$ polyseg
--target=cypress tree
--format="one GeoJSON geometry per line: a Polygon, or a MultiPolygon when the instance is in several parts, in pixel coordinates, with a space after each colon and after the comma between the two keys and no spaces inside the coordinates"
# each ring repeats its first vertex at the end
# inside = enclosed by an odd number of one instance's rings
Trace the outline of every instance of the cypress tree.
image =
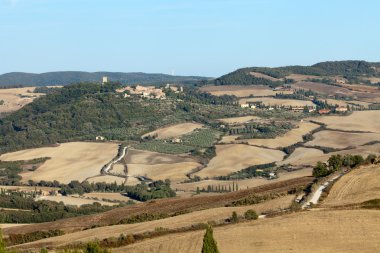
{"type": "Polygon", "coordinates": [[[205,236],[204,234],[203,242],[202,253],[219,253],[219,251],[217,247],[217,244],[213,237],[213,231],[211,226],[207,226],[205,236]]]}

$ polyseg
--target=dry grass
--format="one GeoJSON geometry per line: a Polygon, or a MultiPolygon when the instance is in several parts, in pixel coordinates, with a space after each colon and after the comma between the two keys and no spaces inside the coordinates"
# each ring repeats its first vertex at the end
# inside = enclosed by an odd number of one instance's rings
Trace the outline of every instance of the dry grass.
{"type": "Polygon", "coordinates": [[[262,119],[256,116],[241,116],[243,117],[239,117],[227,118],[219,119],[217,120],[223,123],[230,124],[239,124],[246,123],[252,121],[258,120],[262,119]]]}
{"type": "Polygon", "coordinates": [[[99,174],[103,165],[107,163],[117,155],[118,144],[112,143],[73,142],[62,144],[56,147],[48,147],[25,150],[5,154],[0,156],[0,160],[8,161],[23,160],[29,160],[42,157],[52,157],[48,160],[36,170],[31,172],[22,173],[22,180],[25,182],[29,180],[38,181],[44,180],[48,181],[52,181],[56,180],[62,183],[68,183],[73,180],[84,181],[85,179],[99,174]]]}
{"type": "Polygon", "coordinates": [[[271,97],[263,97],[259,98],[252,98],[240,99],[238,103],[243,104],[247,102],[262,102],[264,105],[269,106],[315,106],[315,104],[311,101],[300,100],[288,99],[278,99],[271,97]]]}
{"type": "Polygon", "coordinates": [[[157,134],[157,139],[166,139],[178,137],[189,133],[193,131],[198,128],[202,128],[203,126],[202,124],[196,123],[181,123],[183,124],[178,124],[158,129],[147,134],[143,135],[143,137],[148,136],[153,136],[157,134]]]}
{"type": "Polygon", "coordinates": [[[380,248],[380,212],[368,210],[345,210],[343,211],[316,211],[297,213],[283,216],[230,226],[222,227],[214,229],[214,237],[218,244],[221,253],[260,252],[277,252],[281,253],[288,252],[350,252],[354,253],[359,252],[378,252],[380,248]]]}
{"type": "Polygon", "coordinates": [[[297,128],[292,129],[282,136],[277,137],[273,139],[255,139],[241,140],[251,145],[262,146],[270,148],[274,148],[285,147],[289,146],[298,142],[302,142],[303,140],[303,136],[309,133],[313,130],[318,128],[320,126],[318,125],[313,123],[307,122],[301,122],[300,124],[299,122],[299,127],[297,128]]]}
{"type": "Polygon", "coordinates": [[[234,95],[238,97],[247,97],[251,95],[254,96],[274,96],[278,93],[292,94],[294,92],[290,91],[274,91],[267,86],[259,85],[250,86],[230,85],[225,85],[221,86],[204,86],[200,88],[201,91],[208,92],[212,94],[213,95],[219,96],[226,95],[234,95]]]}
{"type": "Polygon", "coordinates": [[[265,212],[277,210],[289,207],[295,196],[293,195],[289,195],[276,199],[267,201],[263,203],[248,206],[236,207],[224,207],[208,209],[172,217],[164,219],[132,224],[110,226],[85,230],[57,237],[45,239],[28,244],[25,244],[23,247],[33,248],[33,245],[40,245],[58,247],[69,243],[91,241],[96,239],[100,240],[111,237],[117,237],[121,234],[137,234],[152,231],[156,228],[178,229],[179,228],[188,227],[194,224],[202,223],[206,223],[209,221],[223,221],[231,216],[232,212],[236,211],[238,215],[242,215],[249,209],[253,209],[259,214],[265,212]]]}
{"type": "Polygon", "coordinates": [[[14,111],[15,111],[30,103],[37,97],[44,95],[45,94],[38,93],[34,93],[34,91],[36,87],[26,87],[22,88],[0,89],[0,100],[4,100],[4,104],[0,106],[0,113],[8,113],[14,111]],[[23,96],[28,96],[26,97],[21,97],[23,96]]]}
{"type": "Polygon", "coordinates": [[[319,79],[322,77],[318,76],[308,75],[296,74],[292,74],[285,77],[288,79],[292,79],[296,81],[297,82],[302,81],[306,81],[308,79],[319,79]]]}
{"type": "Polygon", "coordinates": [[[84,198],[79,197],[67,196],[43,196],[41,197],[40,197],[36,200],[45,200],[57,202],[62,202],[66,205],[79,206],[87,204],[92,204],[96,202],[100,203],[101,205],[105,205],[110,206],[117,205],[117,203],[114,203],[97,200],[92,200],[84,198]]]}
{"type": "Polygon", "coordinates": [[[113,173],[124,175],[125,173],[125,166],[122,164],[116,164],[114,165],[113,166],[113,167],[111,171],[113,173]]]}
{"type": "Polygon", "coordinates": [[[345,175],[336,182],[331,189],[328,196],[323,202],[323,206],[336,206],[341,205],[361,203],[365,201],[373,199],[380,198],[379,184],[380,178],[380,165],[373,165],[371,166],[364,166],[358,169],[353,170],[345,175]]]}
{"type": "Polygon", "coordinates": [[[61,188],[48,187],[30,186],[8,186],[0,185],[0,190],[12,190],[22,192],[29,192],[41,191],[45,194],[47,195],[50,191],[57,191],[61,188]]]}
{"type": "Polygon", "coordinates": [[[313,135],[314,139],[310,141],[305,144],[307,146],[319,146],[335,148],[339,149],[343,149],[349,147],[354,147],[363,145],[372,141],[380,141],[380,134],[372,133],[352,133],[333,131],[322,131],[313,135]]]}
{"type": "Polygon", "coordinates": [[[250,72],[249,74],[255,77],[260,78],[266,79],[274,82],[279,81],[282,79],[275,78],[268,75],[256,72],[250,72]]]}
{"type": "Polygon", "coordinates": [[[14,227],[21,226],[25,226],[30,225],[32,224],[20,224],[22,223],[16,224],[11,224],[7,223],[9,224],[0,224],[0,228],[2,229],[14,227]]]}
{"type": "Polygon", "coordinates": [[[343,116],[326,116],[314,119],[314,120],[322,123],[327,124],[328,128],[332,129],[350,131],[356,131],[369,132],[380,133],[380,111],[354,111],[351,115],[342,117],[343,116]]]}
{"type": "Polygon", "coordinates": [[[208,185],[213,185],[214,187],[223,186],[227,188],[232,187],[233,182],[238,184],[239,189],[246,189],[250,188],[264,185],[276,182],[279,182],[291,179],[309,176],[313,175],[312,174],[312,168],[305,168],[305,169],[289,172],[281,172],[278,179],[269,180],[262,178],[256,178],[240,180],[235,181],[217,180],[210,179],[208,180],[203,180],[198,182],[186,183],[182,183],[173,185],[173,188],[184,191],[189,192],[195,192],[198,186],[201,191],[204,187],[206,190],[208,185]]]}
{"type": "Polygon", "coordinates": [[[284,156],[284,153],[278,150],[273,150],[262,148],[260,148],[242,144],[228,144],[224,145],[216,145],[216,157],[211,159],[207,167],[196,173],[196,175],[204,178],[206,177],[210,177],[227,175],[230,173],[235,172],[248,167],[254,165],[269,163],[282,160],[284,156]]]}
{"type": "Polygon", "coordinates": [[[126,201],[131,200],[130,198],[119,193],[113,193],[97,192],[93,192],[91,193],[87,193],[83,194],[83,197],[86,198],[96,198],[101,200],[103,199],[110,200],[128,202],[126,201]]]}

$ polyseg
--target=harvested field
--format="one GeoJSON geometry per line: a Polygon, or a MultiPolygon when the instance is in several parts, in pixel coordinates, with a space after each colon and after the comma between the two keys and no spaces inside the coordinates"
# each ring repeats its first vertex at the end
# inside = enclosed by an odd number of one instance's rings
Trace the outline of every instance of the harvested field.
{"type": "Polygon", "coordinates": [[[351,133],[335,131],[321,131],[313,135],[314,139],[306,143],[305,146],[318,146],[335,148],[339,149],[343,149],[349,147],[354,147],[363,145],[372,141],[380,141],[380,134],[374,133],[351,133]]]}
{"type": "Polygon", "coordinates": [[[34,93],[34,91],[36,87],[26,87],[22,88],[0,89],[0,101],[3,100],[4,104],[0,106],[0,114],[3,113],[7,113],[18,110],[27,104],[31,103],[34,99],[40,96],[44,95],[45,94],[38,93],[34,93]]]}
{"type": "Polygon", "coordinates": [[[154,180],[162,180],[169,179],[173,181],[182,180],[187,178],[186,174],[197,168],[202,165],[194,160],[188,157],[184,156],[184,157],[172,155],[153,152],[136,150],[130,150],[126,159],[128,166],[128,176],[144,176],[150,178],[154,180]]]}
{"type": "Polygon", "coordinates": [[[202,248],[203,242],[204,231],[195,231],[191,232],[176,234],[169,235],[139,242],[126,247],[116,248],[111,251],[114,253],[122,253],[126,252],[131,253],[145,253],[149,252],[164,253],[196,253],[201,252],[202,248]]]}
{"type": "Polygon", "coordinates": [[[318,125],[313,123],[307,122],[300,122],[298,128],[295,128],[289,131],[285,134],[283,136],[279,136],[273,139],[250,139],[242,140],[240,141],[248,142],[248,144],[257,146],[261,146],[269,148],[273,148],[286,147],[294,144],[298,142],[302,142],[303,140],[303,136],[318,128],[320,126],[318,125]]]}
{"type": "Polygon", "coordinates": [[[61,188],[48,187],[30,186],[8,186],[0,185],[0,190],[10,190],[22,192],[29,192],[42,191],[43,194],[48,195],[49,192],[52,191],[57,191],[61,188]]]}
{"type": "Polygon", "coordinates": [[[378,198],[380,199],[379,180],[380,182],[380,165],[373,165],[369,166],[363,166],[358,169],[353,170],[342,177],[334,184],[329,193],[327,197],[323,202],[323,206],[334,206],[352,204],[356,204],[361,203],[365,201],[378,198]]]}
{"type": "Polygon", "coordinates": [[[279,81],[281,81],[281,79],[275,78],[265,74],[257,72],[250,72],[249,74],[255,77],[260,78],[266,79],[274,82],[279,81]]]}
{"type": "Polygon", "coordinates": [[[181,123],[183,124],[178,124],[158,129],[149,133],[143,135],[143,137],[148,136],[153,136],[157,135],[157,139],[166,139],[178,137],[189,133],[193,131],[198,128],[202,128],[203,126],[202,124],[196,123],[181,123]]]}
{"type": "Polygon", "coordinates": [[[104,175],[102,176],[98,176],[92,177],[86,180],[90,183],[96,183],[100,182],[107,183],[115,183],[115,182],[119,185],[123,184],[124,183],[126,179],[122,177],[112,176],[108,175],[104,175]]]}
{"type": "Polygon", "coordinates": [[[11,153],[4,154],[0,156],[0,160],[8,161],[25,160],[29,160],[42,157],[52,157],[48,160],[35,171],[27,172],[22,174],[22,179],[25,183],[29,180],[38,181],[44,180],[47,181],[52,181],[56,180],[62,183],[68,183],[73,180],[83,181],[87,178],[93,176],[98,175],[103,165],[107,163],[117,155],[118,148],[118,144],[112,143],[73,142],[61,144],[56,147],[48,147],[24,150],[11,153]]]}
{"type": "Polygon", "coordinates": [[[241,99],[240,98],[239,103],[242,104],[249,102],[262,102],[264,105],[269,106],[315,106],[315,104],[311,101],[302,100],[288,99],[278,99],[271,97],[263,97],[261,98],[247,98],[241,99]]]}
{"type": "Polygon", "coordinates": [[[380,133],[380,111],[356,111],[348,116],[327,116],[316,118],[315,117],[315,121],[323,123],[327,125],[331,129],[347,131],[356,131],[367,132],[380,133]]]}
{"type": "Polygon", "coordinates": [[[219,143],[235,143],[236,139],[241,135],[227,135],[223,136],[221,140],[220,139],[219,143]]]}
{"type": "Polygon", "coordinates": [[[336,105],[344,107],[347,107],[348,104],[351,108],[351,106],[358,107],[368,108],[368,107],[371,103],[364,102],[360,101],[350,100],[343,100],[329,99],[325,99],[329,105],[336,106],[336,105]]]}
{"type": "Polygon", "coordinates": [[[0,228],[2,229],[14,227],[21,226],[25,226],[30,225],[32,224],[12,224],[7,223],[3,224],[0,224],[0,228]]]}
{"type": "Polygon", "coordinates": [[[362,155],[364,158],[370,154],[380,155],[380,144],[361,146],[357,148],[353,149],[349,149],[325,154],[321,151],[317,149],[311,148],[305,148],[301,147],[296,149],[288,158],[281,162],[276,163],[279,165],[290,164],[297,167],[310,166],[315,166],[318,161],[326,162],[330,156],[339,154],[342,155],[348,154],[355,155],[362,155]]]}
{"type": "Polygon", "coordinates": [[[202,91],[207,92],[217,96],[228,95],[234,95],[238,97],[249,97],[250,95],[255,96],[274,96],[278,93],[291,94],[294,92],[290,91],[275,91],[267,86],[259,85],[248,86],[232,85],[225,85],[221,86],[204,86],[199,89],[202,91]]]}
{"type": "Polygon", "coordinates": [[[122,175],[125,175],[125,168],[124,164],[117,164],[113,165],[111,172],[114,173],[122,175]]]}
{"type": "Polygon", "coordinates": [[[101,240],[110,237],[117,237],[121,234],[137,234],[149,231],[154,231],[155,228],[162,227],[160,228],[175,229],[189,227],[194,224],[202,223],[206,223],[209,221],[215,221],[217,222],[222,221],[230,217],[233,211],[236,211],[238,215],[243,215],[246,210],[253,209],[259,214],[264,212],[273,211],[289,207],[295,197],[294,195],[289,195],[276,199],[267,201],[263,203],[248,206],[236,207],[224,207],[208,209],[159,220],[144,222],[136,224],[117,225],[91,229],[77,232],[57,237],[40,240],[32,243],[23,245],[25,247],[34,247],[31,245],[51,246],[55,247],[64,245],[68,243],[90,241],[97,239],[101,240]]]}
{"type": "Polygon", "coordinates": [[[256,178],[240,180],[235,181],[221,180],[215,180],[211,179],[207,180],[203,180],[198,182],[186,183],[182,183],[174,185],[173,184],[173,188],[180,190],[186,191],[186,192],[190,191],[195,192],[198,186],[201,191],[204,187],[206,190],[208,185],[213,185],[214,187],[221,186],[225,186],[228,190],[229,185],[232,189],[233,182],[239,186],[239,189],[246,189],[259,186],[276,182],[279,182],[287,180],[292,179],[310,176],[312,175],[312,168],[305,168],[305,169],[289,172],[283,172],[279,173],[279,178],[273,179],[274,180],[269,180],[262,178],[256,178]]]}
{"type": "Polygon", "coordinates": [[[83,205],[88,204],[92,204],[96,202],[100,203],[102,205],[110,206],[117,205],[117,203],[114,203],[97,200],[92,200],[78,197],[68,196],[44,196],[40,197],[36,200],[45,200],[57,202],[62,202],[66,205],[80,206],[83,205]]]}
{"type": "Polygon", "coordinates": [[[83,197],[86,198],[96,198],[100,200],[104,200],[103,199],[107,200],[118,201],[126,202],[132,199],[119,193],[113,193],[97,192],[93,192],[91,193],[87,193],[83,194],[83,197]]]}
{"type": "Polygon", "coordinates": [[[189,198],[175,198],[156,200],[136,205],[118,208],[102,213],[66,219],[20,227],[5,229],[4,234],[17,233],[25,233],[42,230],[54,229],[58,227],[67,233],[69,232],[78,231],[95,226],[106,226],[112,224],[116,224],[121,220],[140,214],[145,213],[151,214],[164,213],[169,215],[180,212],[190,212],[208,209],[212,208],[223,207],[233,201],[255,194],[286,193],[291,189],[299,187],[304,187],[312,182],[313,178],[309,177],[305,177],[272,183],[249,189],[229,193],[210,196],[204,196],[200,195],[189,198]]]}
{"type": "Polygon", "coordinates": [[[218,244],[221,253],[260,252],[276,252],[280,253],[289,252],[350,252],[354,253],[359,252],[377,252],[380,248],[380,212],[371,210],[352,210],[332,211],[315,211],[298,213],[267,219],[244,223],[232,226],[227,226],[214,229],[214,237],[218,244]]]}
{"type": "Polygon", "coordinates": [[[252,121],[260,120],[262,119],[256,116],[241,116],[243,117],[239,117],[227,118],[219,119],[217,120],[223,123],[230,124],[239,124],[246,123],[252,121]]]}
{"type": "Polygon", "coordinates": [[[277,150],[273,150],[262,148],[241,144],[227,144],[223,145],[216,145],[216,157],[212,158],[206,168],[194,174],[203,178],[207,177],[211,177],[227,175],[233,172],[239,171],[243,169],[253,165],[264,164],[282,160],[285,154],[281,151],[277,150]]]}
{"type": "Polygon", "coordinates": [[[288,79],[292,79],[296,81],[296,82],[303,81],[307,81],[309,79],[321,79],[321,76],[308,75],[296,74],[291,74],[285,77],[288,79]]]}

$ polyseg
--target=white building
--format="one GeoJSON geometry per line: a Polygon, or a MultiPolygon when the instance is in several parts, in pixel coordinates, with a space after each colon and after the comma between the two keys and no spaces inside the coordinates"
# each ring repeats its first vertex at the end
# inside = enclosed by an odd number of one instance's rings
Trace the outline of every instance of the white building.
{"type": "Polygon", "coordinates": [[[102,79],[102,84],[108,83],[108,77],[107,76],[103,76],[102,79]]]}

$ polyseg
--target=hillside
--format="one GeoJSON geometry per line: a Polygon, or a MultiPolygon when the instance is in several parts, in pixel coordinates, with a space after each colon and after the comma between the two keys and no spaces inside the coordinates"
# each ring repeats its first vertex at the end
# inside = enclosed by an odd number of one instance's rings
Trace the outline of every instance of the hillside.
{"type": "Polygon", "coordinates": [[[323,62],[308,66],[289,66],[272,68],[266,67],[254,67],[242,68],[220,77],[214,80],[213,83],[217,85],[268,85],[272,87],[278,86],[282,84],[294,81],[291,75],[297,75],[310,76],[307,78],[333,78],[337,76],[343,77],[354,83],[361,81],[356,79],[360,77],[376,77],[380,76],[380,72],[377,70],[379,63],[371,63],[364,61],[332,61],[330,62],[323,62]]]}
{"type": "Polygon", "coordinates": [[[152,74],[136,72],[137,73],[109,72],[92,72],[94,73],[77,71],[61,71],[59,72],[50,72],[38,74],[18,72],[7,73],[0,76],[0,86],[12,86],[16,85],[29,86],[42,86],[65,85],[82,82],[100,82],[102,76],[107,76],[110,81],[131,84],[155,84],[178,83],[189,83],[189,84],[203,80],[210,79],[205,77],[191,76],[174,76],[163,74],[152,74]]]}

